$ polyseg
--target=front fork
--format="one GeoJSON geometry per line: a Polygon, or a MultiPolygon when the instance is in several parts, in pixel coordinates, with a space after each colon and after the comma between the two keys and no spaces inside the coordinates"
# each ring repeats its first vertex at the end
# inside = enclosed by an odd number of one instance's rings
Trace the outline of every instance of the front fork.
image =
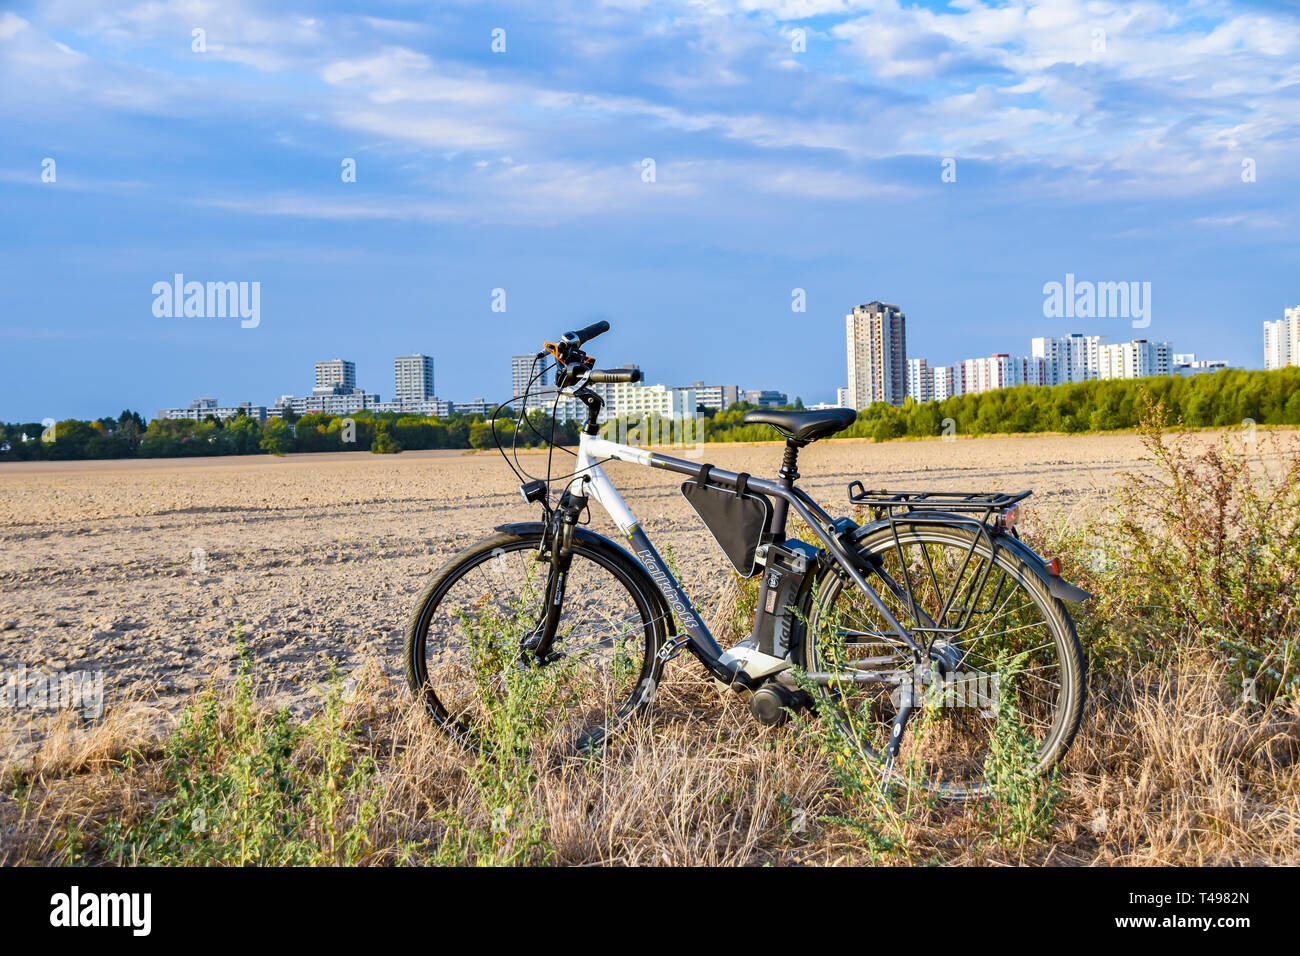
{"type": "Polygon", "coordinates": [[[586,497],[573,495],[567,489],[562,495],[558,506],[548,514],[548,529],[541,544],[541,559],[550,558],[545,592],[545,609],[532,632],[521,643],[521,660],[527,664],[547,664],[559,657],[552,650],[562,611],[567,579],[572,559],[572,546],[574,531],[587,504],[586,497]]]}

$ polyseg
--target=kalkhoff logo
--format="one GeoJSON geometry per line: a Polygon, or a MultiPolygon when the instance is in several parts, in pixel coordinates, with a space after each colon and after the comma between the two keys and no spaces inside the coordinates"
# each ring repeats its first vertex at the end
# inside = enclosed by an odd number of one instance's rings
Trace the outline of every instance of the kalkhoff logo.
{"type": "Polygon", "coordinates": [[[698,628],[698,623],[678,591],[673,587],[667,574],[660,566],[653,552],[647,549],[637,552],[649,573],[667,600],[670,607],[681,619],[683,626],[689,629],[698,628]]]}

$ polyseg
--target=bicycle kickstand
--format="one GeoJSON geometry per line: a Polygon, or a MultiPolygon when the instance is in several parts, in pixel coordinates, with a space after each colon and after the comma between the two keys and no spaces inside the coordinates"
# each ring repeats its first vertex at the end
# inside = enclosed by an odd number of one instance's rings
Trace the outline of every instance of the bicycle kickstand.
{"type": "Polygon", "coordinates": [[[902,735],[906,725],[915,709],[911,682],[901,685],[902,693],[898,709],[892,722],[891,731],[882,773],[882,785],[887,792],[900,749],[902,735]]]}

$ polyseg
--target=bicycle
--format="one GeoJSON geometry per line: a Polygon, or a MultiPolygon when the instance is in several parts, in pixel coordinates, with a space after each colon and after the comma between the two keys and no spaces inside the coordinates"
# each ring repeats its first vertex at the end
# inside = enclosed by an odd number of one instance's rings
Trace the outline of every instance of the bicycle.
{"type": "Polygon", "coordinates": [[[1015,527],[1021,501],[1032,492],[871,492],[855,480],[848,498],[866,522],[832,516],[797,486],[799,450],[854,423],[854,410],[749,410],[743,421],[771,425],[786,441],[775,481],[719,468],[600,438],[601,386],[641,381],[636,368],[597,370],[582,346],[610,327],[599,322],[546,344],[533,363],[554,360],[556,397],[573,395],[587,408],[572,473],[556,479],[531,477],[518,466],[518,436],[526,426],[544,438],[526,412],[532,382],[521,397],[512,458],[497,446],[520,479],[522,497],[542,510],[541,521],[508,524],[457,554],[427,584],[407,625],[405,655],[408,683],[438,726],[473,750],[485,746],[475,724],[508,668],[550,668],[561,685],[557,725],[580,751],[601,746],[620,725],[649,708],[669,662],[688,650],[723,688],[742,694],[758,722],[773,727],[804,708],[830,715],[888,782],[908,760],[931,790],[954,799],[986,793],[982,769],[996,717],[1006,706],[1037,744],[1037,769],[1046,772],[1060,760],[1078,730],[1084,701],[1084,657],[1067,605],[1090,596],[1061,577],[1059,560],[1045,561],[1022,541],[1015,527]],[[601,465],[612,460],[674,472],[687,478],[681,489],[742,577],[761,575],[751,634],[724,651],[601,465]],[[626,537],[628,548],[590,530],[582,520],[594,500],[626,537]],[[817,542],[786,537],[789,518],[798,517],[817,542]],[[918,711],[931,715],[920,733],[906,733],[918,711]],[[551,484],[563,485],[554,505],[551,484]]]}

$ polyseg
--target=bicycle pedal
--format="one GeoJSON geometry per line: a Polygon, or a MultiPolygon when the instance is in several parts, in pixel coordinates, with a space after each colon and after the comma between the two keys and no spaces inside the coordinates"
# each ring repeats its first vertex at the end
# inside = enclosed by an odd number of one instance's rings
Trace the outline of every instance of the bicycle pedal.
{"type": "Polygon", "coordinates": [[[684,634],[680,634],[672,638],[661,647],[657,655],[660,661],[665,662],[670,661],[680,654],[690,641],[689,636],[684,634]]]}

